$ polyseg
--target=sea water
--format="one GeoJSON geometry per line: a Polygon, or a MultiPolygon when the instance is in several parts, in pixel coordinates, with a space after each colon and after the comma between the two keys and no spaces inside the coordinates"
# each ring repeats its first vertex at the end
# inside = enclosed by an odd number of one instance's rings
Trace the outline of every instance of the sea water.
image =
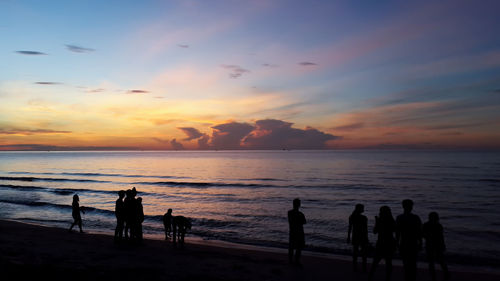
{"type": "Polygon", "coordinates": [[[0,152],[0,218],[16,220],[68,228],[72,222],[71,211],[72,195],[79,194],[80,205],[86,207],[86,213],[82,216],[84,230],[113,233],[116,222],[114,211],[118,191],[136,187],[143,203],[145,215],[143,226],[145,237],[161,237],[163,232],[162,215],[171,207],[174,215],[181,215],[191,218],[193,226],[188,236],[237,243],[282,248],[287,248],[288,232],[287,211],[292,208],[292,199],[301,198],[301,209],[307,220],[305,227],[307,250],[348,255],[351,246],[346,243],[349,216],[357,203],[364,204],[370,232],[370,242],[374,245],[377,237],[372,232],[375,216],[382,205],[390,206],[395,217],[402,213],[401,200],[409,198],[415,202],[414,211],[425,222],[430,211],[438,211],[444,228],[449,260],[453,263],[475,264],[496,267],[500,264],[500,216],[498,200],[500,196],[500,152],[413,151],[198,151],[100,152],[0,152]]]}

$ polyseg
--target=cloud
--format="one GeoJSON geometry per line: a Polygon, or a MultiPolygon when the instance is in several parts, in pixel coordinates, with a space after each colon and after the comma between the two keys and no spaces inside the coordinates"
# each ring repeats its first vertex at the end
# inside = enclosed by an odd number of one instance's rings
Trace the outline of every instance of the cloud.
{"type": "Polygon", "coordinates": [[[36,82],[33,84],[44,85],[58,85],[63,83],[55,82],[39,81],[40,82],[36,82]]]}
{"type": "Polygon", "coordinates": [[[47,129],[21,129],[17,128],[9,129],[0,128],[0,135],[25,135],[46,134],[64,134],[71,133],[71,131],[63,131],[47,129]]]}
{"type": "Polygon", "coordinates": [[[317,66],[317,64],[312,62],[310,62],[304,61],[306,62],[302,62],[298,63],[299,65],[304,66],[317,66]]]}
{"type": "Polygon", "coordinates": [[[91,89],[86,91],[86,92],[91,93],[97,93],[105,91],[106,90],[102,88],[98,88],[96,89],[91,89]]]}
{"type": "Polygon", "coordinates": [[[189,127],[179,127],[178,129],[182,130],[188,137],[182,140],[187,141],[189,141],[195,139],[197,139],[205,135],[205,134],[202,133],[195,128],[189,127]]]}
{"type": "Polygon", "coordinates": [[[216,149],[241,149],[241,143],[242,139],[250,133],[255,127],[247,123],[229,122],[231,123],[220,124],[212,127],[213,131],[211,142],[211,146],[216,149]]]}
{"type": "Polygon", "coordinates": [[[256,128],[249,135],[244,138],[242,144],[245,148],[258,149],[319,149],[326,148],[326,142],[341,138],[310,127],[303,129],[292,128],[293,123],[285,122],[281,120],[272,119],[256,120],[256,128]]]}
{"type": "Polygon", "coordinates": [[[19,51],[16,51],[16,53],[24,55],[47,55],[46,53],[35,51],[30,51],[23,50],[19,51]]]}
{"type": "Polygon", "coordinates": [[[80,53],[87,53],[95,51],[94,49],[84,47],[73,45],[65,45],[68,50],[73,52],[80,53]]]}
{"type": "Polygon", "coordinates": [[[355,122],[357,123],[346,124],[348,125],[343,125],[335,127],[334,127],[331,129],[342,131],[349,131],[359,129],[365,126],[363,122],[355,122]]]}
{"type": "Polygon", "coordinates": [[[262,66],[265,67],[273,68],[280,67],[278,65],[266,63],[263,63],[262,66]]]}
{"type": "Polygon", "coordinates": [[[170,143],[173,149],[176,150],[183,150],[184,148],[182,144],[176,141],[175,137],[174,139],[171,140],[170,143]]]}
{"type": "Polygon", "coordinates": [[[181,48],[189,48],[189,45],[185,44],[178,44],[177,46],[181,48]]]}
{"type": "Polygon", "coordinates": [[[9,144],[5,145],[0,145],[0,150],[7,151],[11,151],[15,150],[22,151],[88,151],[99,150],[103,151],[104,150],[137,150],[137,147],[126,147],[104,146],[57,146],[53,145],[31,144],[9,144]]]}
{"type": "Polygon", "coordinates": [[[208,135],[204,134],[201,138],[198,139],[198,148],[201,149],[209,149],[210,147],[209,143],[210,137],[208,135]]]}
{"type": "Polygon", "coordinates": [[[223,65],[220,67],[227,69],[229,72],[229,77],[235,79],[241,77],[243,74],[251,72],[249,70],[245,69],[240,66],[236,65],[223,65]]]}
{"type": "Polygon", "coordinates": [[[135,90],[131,90],[127,91],[127,93],[132,94],[143,94],[148,93],[150,92],[146,90],[134,89],[135,90]]]}

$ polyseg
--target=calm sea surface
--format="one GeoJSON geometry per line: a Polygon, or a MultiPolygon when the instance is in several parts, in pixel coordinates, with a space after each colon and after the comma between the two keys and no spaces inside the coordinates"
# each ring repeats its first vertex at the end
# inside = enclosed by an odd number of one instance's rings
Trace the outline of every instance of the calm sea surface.
{"type": "MultiPolygon", "coordinates": [[[[395,216],[402,212],[401,199],[410,198],[415,201],[414,211],[425,222],[430,211],[438,212],[445,230],[450,262],[496,266],[500,265],[500,152],[346,151],[221,151],[193,152],[0,152],[0,218],[24,221],[67,228],[72,223],[71,210],[72,195],[76,193],[80,196],[80,205],[89,207],[83,218],[84,230],[113,232],[115,227],[114,206],[118,190],[136,187],[143,201],[146,217],[144,228],[146,236],[160,236],[163,231],[161,216],[171,207],[174,215],[182,215],[192,218],[194,226],[189,236],[247,244],[286,248],[288,236],[287,213],[296,197],[302,199],[302,210],[306,217],[306,243],[309,250],[342,254],[349,254],[350,247],[346,244],[347,220],[356,203],[364,203],[369,223],[369,230],[373,229],[374,217],[382,205],[390,206],[395,216]]],[[[370,232],[370,241],[374,244],[377,238],[370,232]]]]}

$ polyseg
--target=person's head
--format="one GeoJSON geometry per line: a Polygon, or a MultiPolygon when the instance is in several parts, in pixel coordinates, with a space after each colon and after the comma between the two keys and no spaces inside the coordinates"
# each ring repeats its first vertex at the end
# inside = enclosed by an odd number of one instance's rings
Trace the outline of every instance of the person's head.
{"type": "Polygon", "coordinates": [[[125,191],[124,190],[120,190],[118,193],[120,199],[123,199],[125,195],[125,191]]]}
{"type": "Polygon", "coordinates": [[[437,212],[430,212],[428,216],[430,222],[433,223],[438,223],[439,221],[439,216],[437,212]]]}
{"type": "Polygon", "coordinates": [[[133,187],[132,190],[132,196],[135,197],[137,195],[137,191],[135,187],[133,187]]]}
{"type": "Polygon", "coordinates": [[[129,188],[126,192],[126,194],[127,198],[131,198],[132,196],[132,190],[130,189],[129,188]]]}
{"type": "Polygon", "coordinates": [[[137,199],[138,203],[142,203],[142,197],[138,197],[137,199]]]}
{"type": "Polygon", "coordinates": [[[364,205],[362,204],[356,204],[354,212],[360,214],[364,212],[364,205]]]}
{"type": "Polygon", "coordinates": [[[170,207],[167,211],[168,214],[171,214],[172,213],[172,209],[170,207]]]}
{"type": "Polygon", "coordinates": [[[409,199],[406,199],[402,201],[402,206],[404,210],[404,212],[409,213],[412,211],[413,207],[413,201],[409,199]]]}
{"type": "Polygon", "coordinates": [[[301,202],[299,198],[295,198],[293,201],[293,208],[295,209],[299,209],[300,205],[301,207],[301,202]]]}
{"type": "Polygon", "coordinates": [[[379,214],[380,218],[392,218],[392,213],[390,207],[383,205],[385,206],[380,207],[379,214]]]}
{"type": "Polygon", "coordinates": [[[79,201],[79,197],[76,193],[73,197],[73,202],[78,202],[79,201]]]}

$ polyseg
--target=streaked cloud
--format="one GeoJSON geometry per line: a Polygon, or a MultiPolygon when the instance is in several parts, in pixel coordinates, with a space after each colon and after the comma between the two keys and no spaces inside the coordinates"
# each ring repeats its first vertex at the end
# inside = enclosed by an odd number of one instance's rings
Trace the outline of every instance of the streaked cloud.
{"type": "Polygon", "coordinates": [[[302,66],[315,66],[319,65],[313,62],[303,61],[305,62],[299,62],[298,64],[302,66]]]}
{"type": "Polygon", "coordinates": [[[47,129],[24,129],[14,128],[10,129],[0,128],[0,135],[25,135],[46,134],[67,134],[72,132],[70,131],[55,130],[47,129]]]}
{"type": "Polygon", "coordinates": [[[185,44],[178,44],[177,46],[181,48],[189,48],[189,45],[185,44]]]}
{"type": "Polygon", "coordinates": [[[132,94],[143,94],[150,93],[150,92],[146,90],[135,89],[133,90],[128,90],[127,93],[132,94]]]}
{"type": "Polygon", "coordinates": [[[16,53],[24,55],[36,56],[39,55],[47,55],[47,54],[42,52],[36,51],[31,51],[23,50],[19,50],[21,51],[16,51],[16,53]]]}
{"type": "Polygon", "coordinates": [[[72,52],[79,53],[88,53],[93,52],[96,50],[94,49],[85,47],[74,45],[67,45],[69,44],[65,45],[67,49],[68,50],[72,52]]]}
{"type": "Polygon", "coordinates": [[[40,81],[38,82],[34,82],[34,84],[43,85],[59,85],[63,83],[58,82],[52,82],[44,81],[40,81]]]}
{"type": "Polygon", "coordinates": [[[181,127],[177,129],[179,129],[183,131],[188,137],[182,140],[187,141],[189,141],[195,139],[197,139],[205,135],[206,134],[202,133],[195,128],[189,127],[181,127]]]}

